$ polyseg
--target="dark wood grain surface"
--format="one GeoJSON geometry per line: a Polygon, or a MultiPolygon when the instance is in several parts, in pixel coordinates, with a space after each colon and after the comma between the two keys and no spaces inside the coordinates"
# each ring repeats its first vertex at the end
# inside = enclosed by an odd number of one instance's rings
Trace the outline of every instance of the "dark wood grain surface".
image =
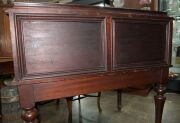
{"type": "Polygon", "coordinates": [[[93,71],[106,71],[105,61],[106,63],[105,52],[105,40],[104,20],[100,18],[65,18],[59,17],[49,18],[45,17],[44,20],[37,19],[32,21],[33,20],[26,20],[21,23],[23,36],[22,38],[24,43],[25,51],[24,50],[26,69],[26,74],[34,74],[38,73],[47,74],[51,72],[58,72],[63,75],[70,74],[83,73],[87,73],[93,71]],[[57,54],[55,58],[54,54],[57,54]]]}
{"type": "Polygon", "coordinates": [[[139,66],[154,65],[167,64],[168,60],[168,59],[165,58],[166,53],[164,52],[166,49],[166,43],[163,41],[167,38],[163,36],[166,35],[166,22],[159,22],[152,20],[133,20],[135,21],[119,19],[114,19],[114,48],[115,46],[114,53],[114,66],[115,68],[128,67],[132,68],[133,67],[139,66]]]}

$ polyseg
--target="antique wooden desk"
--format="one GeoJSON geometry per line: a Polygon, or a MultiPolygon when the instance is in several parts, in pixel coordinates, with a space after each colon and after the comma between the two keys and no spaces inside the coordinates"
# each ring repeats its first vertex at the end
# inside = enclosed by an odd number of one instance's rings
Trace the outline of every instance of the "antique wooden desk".
{"type": "Polygon", "coordinates": [[[14,7],[8,10],[10,19],[10,23],[13,51],[13,56],[15,72],[15,77],[19,90],[21,107],[23,108],[22,117],[27,123],[33,123],[38,122],[37,117],[37,111],[35,108],[35,102],[89,93],[115,89],[128,87],[129,86],[153,83],[157,83],[157,86],[155,100],[156,114],[155,123],[161,123],[161,119],[165,100],[165,85],[168,79],[168,69],[170,65],[171,47],[171,40],[172,18],[167,17],[165,13],[135,10],[93,7],[87,6],[50,4],[28,3],[15,3],[14,7]]]}

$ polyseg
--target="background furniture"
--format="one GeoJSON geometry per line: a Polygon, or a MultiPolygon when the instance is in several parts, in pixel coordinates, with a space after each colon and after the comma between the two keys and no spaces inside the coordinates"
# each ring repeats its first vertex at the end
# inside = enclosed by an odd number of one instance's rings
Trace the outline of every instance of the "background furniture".
{"type": "Polygon", "coordinates": [[[172,78],[170,78],[167,86],[168,92],[171,92],[180,93],[180,76],[179,78],[180,74],[177,75],[179,76],[172,78]]]}
{"type": "Polygon", "coordinates": [[[160,5],[159,10],[162,11],[167,12],[169,16],[173,17],[174,18],[173,23],[173,33],[172,54],[172,67],[170,68],[170,72],[177,74],[177,76],[170,79],[167,88],[168,86],[168,91],[177,92],[177,93],[180,92],[180,61],[180,8],[179,10],[180,5],[180,1],[178,0],[169,1],[165,0],[160,0],[160,5]]]}
{"type": "Polygon", "coordinates": [[[106,8],[51,4],[16,3],[14,7],[8,10],[9,12],[12,42],[13,46],[13,54],[15,73],[15,79],[17,83],[20,94],[20,102],[23,110],[22,117],[27,123],[38,122],[37,118],[38,114],[35,108],[35,102],[59,98],[60,97],[69,97],[77,95],[116,89],[125,88],[131,86],[144,84],[157,83],[156,96],[155,95],[156,113],[155,123],[161,123],[162,112],[165,99],[164,95],[165,91],[165,85],[168,79],[168,69],[170,64],[171,48],[171,40],[172,18],[167,17],[165,13],[122,9],[106,8]]]}
{"type": "MultiPolygon", "coordinates": [[[[76,96],[75,98],[71,97],[66,98],[69,112],[70,115],[72,115],[72,102],[74,101],[78,101],[80,104],[80,100],[85,98],[88,97],[96,97],[97,99],[97,103],[98,111],[101,112],[102,112],[101,104],[99,103],[101,103],[100,100],[101,96],[101,92],[98,92],[97,95],[88,94],[80,95],[76,96]]],[[[122,98],[122,93],[121,89],[116,90],[117,92],[117,107],[118,111],[121,111],[122,105],[121,96],[122,98]]]]}
{"type": "Polygon", "coordinates": [[[68,109],[70,114],[72,114],[72,102],[74,101],[78,101],[80,104],[80,100],[85,98],[88,97],[96,97],[97,99],[97,105],[99,112],[102,112],[101,105],[100,107],[100,102],[101,92],[98,92],[97,95],[89,94],[79,95],[75,97],[70,97],[65,99],[67,99],[68,109]]]}
{"type": "Polygon", "coordinates": [[[1,67],[0,72],[0,77],[4,78],[7,77],[12,76],[14,72],[13,67],[13,62],[12,58],[0,57],[0,69],[1,67]]]}
{"type": "MultiPolygon", "coordinates": [[[[3,82],[6,77],[12,77],[14,72],[13,68],[12,51],[10,36],[10,31],[9,20],[8,15],[3,11],[7,8],[11,6],[6,5],[2,6],[0,4],[0,89],[3,85],[4,87],[3,82]]],[[[0,117],[2,113],[1,112],[1,103],[0,104],[0,117]]],[[[0,103],[1,101],[1,99],[0,97],[0,103]]]]}
{"type": "Polygon", "coordinates": [[[8,15],[3,11],[7,8],[11,6],[7,5],[3,5],[3,7],[1,3],[0,6],[0,26],[1,24],[0,29],[0,58],[5,57],[12,58],[12,49],[11,45],[10,32],[9,20],[8,15]]]}

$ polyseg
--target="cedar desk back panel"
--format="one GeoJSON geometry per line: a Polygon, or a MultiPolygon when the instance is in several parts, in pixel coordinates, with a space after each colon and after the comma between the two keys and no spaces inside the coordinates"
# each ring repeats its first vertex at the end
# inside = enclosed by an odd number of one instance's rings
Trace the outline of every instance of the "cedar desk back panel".
{"type": "Polygon", "coordinates": [[[162,112],[165,99],[164,95],[165,91],[165,84],[168,79],[168,69],[170,65],[171,47],[171,40],[172,18],[167,17],[165,13],[157,12],[111,8],[106,8],[72,5],[47,4],[31,3],[15,3],[14,7],[8,10],[10,19],[10,23],[13,51],[15,74],[15,78],[19,89],[21,106],[23,110],[22,117],[27,123],[38,122],[37,117],[37,112],[35,108],[35,102],[89,93],[102,91],[122,88],[135,85],[154,83],[158,83],[157,86],[155,99],[156,105],[156,123],[161,123],[162,112]]]}

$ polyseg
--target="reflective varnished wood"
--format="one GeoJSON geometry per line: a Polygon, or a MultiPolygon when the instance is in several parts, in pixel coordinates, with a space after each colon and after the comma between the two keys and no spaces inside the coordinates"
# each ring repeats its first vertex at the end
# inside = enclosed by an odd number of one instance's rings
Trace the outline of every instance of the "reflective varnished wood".
{"type": "Polygon", "coordinates": [[[12,41],[15,73],[15,78],[19,88],[21,106],[23,110],[22,118],[28,123],[37,122],[37,113],[34,107],[36,102],[65,97],[70,97],[76,95],[123,88],[136,85],[140,85],[154,83],[158,83],[157,91],[157,96],[155,96],[156,108],[156,123],[161,123],[164,100],[165,86],[164,86],[168,79],[168,69],[170,65],[171,47],[171,42],[172,18],[167,17],[165,13],[159,12],[134,10],[111,8],[104,8],[85,6],[52,4],[16,3],[13,8],[9,9],[10,24],[12,41]]]}
{"type": "Polygon", "coordinates": [[[0,29],[0,57],[8,57],[12,58],[12,51],[11,42],[10,33],[10,29],[9,20],[8,20],[9,18],[7,14],[7,13],[4,12],[5,9],[11,6],[1,6],[1,3],[0,5],[0,26],[1,24],[0,29]]]}

